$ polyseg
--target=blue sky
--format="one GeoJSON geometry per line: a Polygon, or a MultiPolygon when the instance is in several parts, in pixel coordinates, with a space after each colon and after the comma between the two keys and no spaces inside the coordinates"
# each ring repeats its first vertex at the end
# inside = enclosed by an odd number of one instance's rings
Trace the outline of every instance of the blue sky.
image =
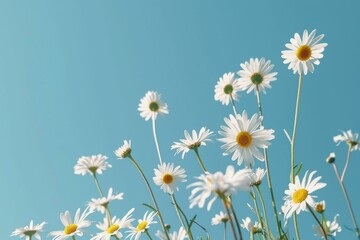
{"type": "MultiPolygon", "coordinates": [[[[194,155],[189,153],[183,161],[170,150],[171,143],[183,137],[183,131],[208,127],[216,133],[232,109],[214,101],[214,87],[219,77],[226,72],[238,72],[239,64],[253,57],[264,57],[274,63],[278,78],[266,95],[262,95],[265,127],[274,129],[276,138],[269,149],[270,163],[278,208],[283,203],[282,198],[288,184],[290,164],[290,147],[283,133],[284,128],[291,133],[297,87],[297,77],[282,63],[281,52],[294,33],[314,29],[325,34],[324,42],[329,44],[320,65],[316,67],[315,72],[304,77],[296,149],[296,160],[303,163],[303,170],[317,170],[328,186],[318,192],[319,200],[325,199],[328,207],[326,214],[330,220],[337,212],[342,226],[352,226],[342,193],[331,167],[324,162],[330,152],[336,151],[339,166],[343,166],[346,153],[346,146],[336,147],[332,139],[342,129],[360,132],[359,96],[360,82],[357,74],[360,36],[358,11],[359,3],[355,1],[332,2],[306,1],[299,3],[260,1],[72,1],[0,1],[0,127],[2,155],[2,173],[0,177],[2,212],[0,238],[6,240],[15,228],[27,225],[32,218],[36,222],[47,221],[44,238],[48,232],[63,229],[58,214],[68,209],[73,214],[78,207],[84,208],[87,201],[99,195],[90,176],[81,177],[73,174],[73,167],[79,157],[97,154],[107,155],[113,167],[98,178],[105,191],[112,186],[116,192],[124,192],[124,200],[111,205],[112,212],[123,215],[132,207],[136,208],[135,217],[139,219],[147,209],[141,204],[149,201],[147,190],[136,170],[128,160],[117,160],[113,152],[126,139],[132,139],[134,155],[150,180],[158,162],[150,122],[146,122],[138,115],[137,104],[148,90],[158,91],[169,106],[170,114],[157,120],[159,143],[165,160],[185,167],[188,175],[188,184],[182,184],[178,199],[191,217],[197,213],[199,222],[208,227],[214,240],[222,237],[222,227],[211,227],[210,222],[212,216],[223,208],[218,201],[209,212],[199,208],[188,209],[190,190],[185,188],[201,172],[194,155]]],[[[235,164],[227,157],[223,157],[217,133],[214,141],[199,151],[210,171],[224,171],[229,164],[235,164]]],[[[354,189],[359,181],[360,153],[354,151],[345,181],[358,218],[360,214],[360,194],[354,189]]],[[[176,230],[179,224],[169,198],[154,186],[155,191],[164,212],[164,217],[176,230]]],[[[254,94],[242,93],[237,106],[241,112],[244,108],[251,114],[258,112],[254,94]]],[[[311,214],[303,213],[299,217],[302,239],[313,239],[311,214]]],[[[251,200],[247,193],[239,193],[235,198],[240,218],[251,215],[245,204],[251,200]]],[[[355,235],[344,227],[338,239],[352,239],[355,235]]],[[[267,189],[265,184],[263,188],[268,207],[271,212],[267,189]]],[[[100,220],[100,214],[93,214],[92,221],[100,220]]],[[[95,228],[90,228],[88,232],[96,232],[95,228]]],[[[258,161],[256,166],[264,166],[258,161]]]]}

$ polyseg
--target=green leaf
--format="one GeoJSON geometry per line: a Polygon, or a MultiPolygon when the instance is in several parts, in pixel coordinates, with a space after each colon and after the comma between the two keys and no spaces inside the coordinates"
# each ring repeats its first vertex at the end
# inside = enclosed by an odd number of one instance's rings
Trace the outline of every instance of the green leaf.
{"type": "Polygon", "coordinates": [[[157,210],[155,208],[148,204],[145,203],[141,204],[151,209],[152,211],[157,212],[157,210]]]}

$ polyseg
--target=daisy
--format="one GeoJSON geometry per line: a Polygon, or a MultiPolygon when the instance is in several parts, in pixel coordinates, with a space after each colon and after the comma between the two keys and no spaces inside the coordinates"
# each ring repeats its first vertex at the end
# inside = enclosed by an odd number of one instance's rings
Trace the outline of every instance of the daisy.
{"type": "Polygon", "coordinates": [[[156,119],[157,115],[160,114],[167,114],[169,113],[167,104],[162,102],[158,93],[153,91],[148,91],[145,96],[141,99],[139,104],[138,111],[140,111],[140,116],[146,119],[144,120],[147,121],[151,118],[156,119]]]}
{"type": "Polygon", "coordinates": [[[131,151],[131,140],[128,141],[126,140],[123,141],[124,144],[116,150],[114,152],[116,156],[120,159],[123,159],[128,157],[129,155],[130,157],[131,151]]]}
{"type": "Polygon", "coordinates": [[[254,114],[249,120],[245,109],[242,114],[243,115],[237,114],[236,117],[232,115],[228,118],[223,118],[227,126],[221,126],[222,131],[218,133],[224,137],[217,140],[226,143],[220,147],[226,151],[222,154],[225,156],[233,153],[232,158],[233,161],[237,159],[237,164],[241,165],[244,160],[246,167],[252,167],[254,164],[254,156],[261,161],[264,161],[264,157],[262,153],[257,148],[266,148],[271,144],[267,141],[274,139],[274,130],[265,130],[261,125],[262,117],[258,117],[258,114],[254,114]]]}
{"type": "Polygon", "coordinates": [[[130,233],[126,238],[130,238],[130,240],[134,238],[136,240],[137,240],[140,238],[141,234],[148,230],[151,224],[153,224],[157,223],[157,222],[153,220],[155,216],[158,213],[154,212],[150,212],[148,215],[148,210],[144,215],[143,219],[139,219],[138,221],[138,225],[135,227],[129,227],[130,231],[126,231],[130,233]]]}
{"type": "Polygon", "coordinates": [[[202,146],[206,146],[206,142],[211,141],[209,138],[214,133],[208,129],[204,127],[202,127],[197,135],[197,133],[195,130],[192,130],[192,137],[187,130],[184,131],[185,139],[180,139],[180,142],[176,142],[171,146],[171,150],[176,149],[175,155],[180,153],[183,152],[182,155],[182,159],[184,159],[185,154],[189,152],[192,149],[196,149],[202,145],[202,146]]]}
{"type": "MultiPolygon", "coordinates": [[[[174,231],[174,232],[169,234],[169,236],[170,240],[183,240],[187,238],[187,234],[185,229],[181,226],[178,232],[174,231]]],[[[155,235],[158,239],[162,240],[166,240],[168,239],[164,233],[158,230],[155,235]]]]}
{"type": "Polygon", "coordinates": [[[315,207],[315,210],[319,213],[323,213],[325,211],[326,207],[325,201],[324,200],[316,203],[314,209],[315,207]]]}
{"type": "Polygon", "coordinates": [[[106,160],[109,158],[103,155],[99,154],[98,155],[88,156],[82,156],[82,157],[78,159],[77,163],[74,167],[74,173],[83,175],[83,176],[88,172],[92,175],[96,174],[94,173],[101,174],[105,170],[112,167],[106,160]]]}
{"type": "Polygon", "coordinates": [[[128,228],[131,226],[131,222],[135,219],[131,218],[131,214],[134,210],[134,208],[133,208],[121,219],[119,219],[114,216],[109,224],[108,218],[104,218],[104,221],[101,223],[100,221],[96,226],[103,231],[90,239],[91,240],[110,240],[112,236],[116,236],[118,238],[122,238],[123,236],[121,232],[120,233],[120,229],[128,228]]]}
{"type": "Polygon", "coordinates": [[[266,173],[266,170],[259,168],[257,168],[255,172],[254,170],[250,176],[251,182],[250,181],[250,186],[259,186],[262,182],[262,180],[266,173]]]}
{"type": "Polygon", "coordinates": [[[235,193],[239,190],[249,191],[251,189],[249,188],[251,169],[241,169],[236,172],[233,166],[229,165],[226,170],[225,175],[221,172],[217,172],[213,174],[208,172],[197,177],[200,181],[191,184],[186,188],[194,187],[189,198],[190,202],[190,209],[196,205],[200,208],[204,206],[206,199],[212,195],[212,199],[208,202],[207,209],[209,211],[214,201],[219,197],[223,200],[227,195],[235,193]]]}
{"type": "Polygon", "coordinates": [[[311,196],[310,194],[317,190],[318,190],[326,186],[326,183],[320,183],[321,176],[312,179],[316,171],[311,172],[308,178],[307,177],[308,172],[307,170],[304,177],[301,183],[298,176],[295,177],[295,183],[289,183],[289,189],[284,191],[287,196],[284,197],[285,203],[284,214],[286,219],[290,218],[295,211],[297,215],[302,211],[306,211],[308,205],[312,207],[315,205],[314,200],[315,196],[311,196]]]}
{"type": "Polygon", "coordinates": [[[326,157],[326,162],[330,164],[335,162],[336,156],[334,152],[332,152],[332,154],[331,152],[327,158],[326,157]]]}
{"type": "Polygon", "coordinates": [[[26,240],[30,240],[33,235],[36,239],[41,240],[41,238],[39,234],[43,229],[43,228],[46,223],[44,220],[42,223],[41,223],[34,226],[33,224],[33,220],[31,220],[29,226],[26,226],[22,228],[18,228],[14,230],[10,236],[15,236],[19,235],[20,237],[21,238],[25,236],[26,240]]]}
{"type": "Polygon", "coordinates": [[[251,219],[249,218],[251,217],[246,217],[245,221],[243,218],[242,220],[243,224],[242,222],[241,227],[245,229],[249,232],[254,234],[262,232],[261,231],[261,227],[260,225],[256,220],[254,224],[251,219]]]}
{"type": "Polygon", "coordinates": [[[338,135],[334,137],[333,138],[334,142],[337,143],[337,147],[341,142],[345,142],[351,147],[351,151],[356,150],[360,150],[358,138],[358,133],[352,133],[351,129],[346,132],[342,131],[342,134],[338,135]]]}
{"type": "Polygon", "coordinates": [[[122,200],[123,198],[123,193],[118,193],[120,194],[113,195],[113,190],[111,187],[108,192],[108,193],[107,197],[102,197],[97,199],[93,198],[92,197],[91,202],[88,203],[88,207],[89,206],[91,211],[95,211],[96,210],[102,213],[104,213],[109,203],[114,200],[122,200]]]}
{"type": "Polygon", "coordinates": [[[238,78],[234,80],[234,73],[228,72],[230,73],[225,73],[222,78],[220,78],[215,87],[215,94],[214,98],[216,101],[220,101],[223,105],[228,105],[231,100],[231,99],[236,100],[238,100],[238,96],[237,93],[240,89],[239,82],[238,78]]]}
{"type": "Polygon", "coordinates": [[[270,64],[270,60],[267,61],[263,58],[260,59],[256,58],[255,59],[251,58],[249,62],[242,63],[240,65],[242,69],[237,74],[240,76],[239,83],[241,90],[247,90],[247,93],[250,93],[253,89],[255,93],[256,89],[265,93],[266,93],[265,88],[271,88],[270,82],[275,81],[276,79],[277,72],[271,72],[274,66],[274,65],[270,64]]]}
{"type": "Polygon", "coordinates": [[[323,58],[323,54],[324,48],[329,44],[325,43],[318,43],[324,38],[324,34],[315,37],[316,31],[317,30],[313,30],[309,35],[307,30],[304,30],[302,39],[298,33],[295,33],[294,38],[290,38],[290,42],[285,45],[289,50],[284,50],[281,57],[285,59],[283,62],[285,64],[289,64],[288,69],[292,69],[294,74],[298,72],[300,74],[304,73],[306,75],[309,70],[312,74],[314,71],[314,64],[319,66],[320,62],[319,59],[323,58]]]}
{"type": "Polygon", "coordinates": [[[167,163],[163,163],[158,165],[158,169],[154,169],[155,177],[153,177],[153,180],[156,185],[160,186],[161,189],[166,193],[173,194],[174,190],[178,190],[178,186],[177,186],[179,182],[185,182],[186,180],[185,170],[179,166],[178,166],[174,168],[174,164],[170,163],[166,164],[167,163]]]}
{"type": "MultiPolygon", "coordinates": [[[[337,223],[337,218],[339,215],[337,214],[332,222],[328,221],[326,221],[326,226],[323,222],[323,226],[327,235],[327,236],[331,236],[335,237],[337,233],[342,231],[342,229],[338,222],[337,223]]],[[[324,238],[324,234],[320,226],[316,225],[317,226],[313,226],[316,232],[314,235],[318,237],[324,238]]]]}
{"type": "Polygon", "coordinates": [[[63,224],[65,227],[63,231],[54,231],[49,233],[50,236],[54,236],[53,240],[62,240],[67,239],[76,235],[81,236],[83,236],[82,228],[89,227],[91,224],[91,222],[85,219],[90,214],[94,212],[92,210],[88,211],[88,208],[86,208],[80,217],[80,207],[76,212],[75,214],[74,221],[72,221],[69,211],[67,211],[64,213],[60,213],[60,219],[63,224]]]}
{"type": "Polygon", "coordinates": [[[228,218],[226,214],[224,214],[221,210],[220,213],[215,215],[212,219],[211,222],[212,225],[217,225],[222,223],[226,223],[228,220],[228,218]]]}

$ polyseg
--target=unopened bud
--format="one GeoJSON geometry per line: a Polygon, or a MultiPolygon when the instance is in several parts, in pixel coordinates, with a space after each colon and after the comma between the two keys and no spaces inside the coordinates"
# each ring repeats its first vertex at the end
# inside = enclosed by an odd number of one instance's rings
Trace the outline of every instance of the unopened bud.
{"type": "Polygon", "coordinates": [[[336,159],[335,153],[329,153],[331,154],[327,157],[326,162],[330,164],[334,163],[335,161],[335,157],[336,159]]]}

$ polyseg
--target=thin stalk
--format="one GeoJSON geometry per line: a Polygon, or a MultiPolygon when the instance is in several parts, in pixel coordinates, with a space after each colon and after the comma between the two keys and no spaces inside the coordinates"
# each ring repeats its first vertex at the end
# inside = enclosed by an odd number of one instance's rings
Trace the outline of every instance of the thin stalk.
{"type": "Polygon", "coordinates": [[[73,235],[72,238],[74,240],[76,240],[75,235],[73,235]]]}
{"type": "Polygon", "coordinates": [[[32,235],[30,235],[29,238],[29,240],[32,240],[32,235]]]}
{"type": "Polygon", "coordinates": [[[300,240],[300,234],[298,229],[297,218],[296,211],[293,215],[294,226],[297,239],[300,240]]]}
{"type": "Polygon", "coordinates": [[[328,240],[327,234],[322,224],[316,216],[314,212],[310,206],[306,203],[306,205],[308,209],[312,215],[315,219],[318,224],[321,228],[323,232],[325,240],[328,240]]]}
{"type": "Polygon", "coordinates": [[[182,225],[186,231],[190,240],[193,240],[193,237],[191,233],[189,227],[188,229],[188,225],[185,225],[184,221],[181,216],[178,206],[177,202],[176,202],[174,194],[170,194],[171,196],[172,201],[174,206],[179,219],[182,225]]]}
{"type": "Polygon", "coordinates": [[[143,179],[145,182],[150,194],[154,204],[157,211],[158,216],[162,227],[165,234],[168,240],[169,240],[168,232],[167,232],[162,216],[159,208],[155,198],[153,192],[147,179],[143,172],[135,160],[132,156],[133,155],[129,154],[129,158],[133,163],[141,175],[143,179]]]}
{"type": "Polygon", "coordinates": [[[335,163],[332,163],[332,164],[334,168],[335,173],[341,186],[343,193],[345,197],[348,208],[351,216],[354,227],[355,233],[358,239],[360,239],[360,235],[359,228],[357,224],[353,210],[351,205],[350,200],[348,196],[347,191],[344,184],[339,175],[338,170],[335,163]]]}
{"type": "MultiPolygon", "coordinates": [[[[231,216],[229,208],[227,203],[226,198],[227,197],[223,196],[221,198],[225,209],[227,213],[228,218],[230,223],[231,229],[233,236],[234,240],[237,240],[237,236],[235,230],[234,224],[231,216]]],[[[239,239],[242,240],[242,238],[239,239]]]]}
{"type": "Polygon", "coordinates": [[[343,183],[344,179],[344,178],[346,171],[347,170],[350,159],[350,155],[352,146],[349,144],[347,155],[346,163],[343,170],[341,177],[341,180],[343,183]]]}
{"type": "Polygon", "coordinates": [[[149,233],[148,234],[148,230],[145,230],[145,232],[149,239],[152,240],[152,239],[149,233]]]}
{"type": "Polygon", "coordinates": [[[236,117],[237,113],[237,112],[233,97],[232,97],[231,93],[230,96],[232,104],[233,110],[236,117]]]}
{"type": "MultiPolygon", "coordinates": [[[[261,228],[264,230],[265,229],[264,226],[261,215],[260,214],[259,208],[257,202],[255,193],[253,190],[253,192],[249,194],[252,196],[254,203],[257,216],[259,221],[261,225],[261,228]]],[[[263,231],[263,232],[262,236],[264,240],[266,239],[266,231],[263,231]]]]}
{"type": "Polygon", "coordinates": [[[201,167],[205,174],[207,171],[202,161],[198,152],[198,148],[195,148],[193,149],[197,157],[197,159],[201,167]]]}
{"type": "Polygon", "coordinates": [[[269,223],[268,221],[267,214],[264,201],[262,194],[260,190],[259,186],[256,186],[257,191],[260,198],[260,199],[262,206],[265,220],[266,224],[266,229],[270,237],[271,232],[270,231],[270,229],[268,223],[269,223]]]}
{"type": "Polygon", "coordinates": [[[250,235],[250,240],[254,240],[254,234],[251,230],[250,235]]]}
{"type": "Polygon", "coordinates": [[[155,117],[152,117],[152,126],[154,139],[158,155],[160,163],[161,164],[162,164],[162,160],[159,146],[157,138],[156,130],[155,121],[155,117]]]}
{"type": "MultiPolygon", "coordinates": [[[[267,174],[267,179],[268,187],[270,191],[271,200],[272,202],[273,210],[276,222],[277,230],[279,237],[281,234],[281,230],[280,230],[278,213],[275,200],[272,184],[270,171],[268,155],[267,154],[267,150],[268,149],[264,148],[264,155],[265,163],[267,174]]],[[[263,116],[262,107],[259,89],[257,85],[256,91],[257,89],[257,98],[259,113],[262,118],[263,116]]],[[[263,119],[261,119],[261,126],[263,126],[263,119]]],[[[267,219],[266,220],[268,223],[267,219]]]]}
{"type": "Polygon", "coordinates": [[[242,234],[240,226],[235,210],[231,201],[230,199],[230,204],[231,210],[233,214],[236,225],[240,238],[242,239],[242,234]]]}
{"type": "MultiPolygon", "coordinates": [[[[101,197],[103,198],[104,196],[103,192],[101,188],[97,177],[96,172],[93,172],[93,175],[95,182],[96,185],[101,197]]],[[[109,228],[111,223],[111,219],[110,212],[108,206],[105,206],[107,221],[108,219],[109,228]]]]}
{"type": "Polygon", "coordinates": [[[224,240],[226,240],[226,228],[227,224],[226,226],[227,222],[224,222],[224,240]]]}

